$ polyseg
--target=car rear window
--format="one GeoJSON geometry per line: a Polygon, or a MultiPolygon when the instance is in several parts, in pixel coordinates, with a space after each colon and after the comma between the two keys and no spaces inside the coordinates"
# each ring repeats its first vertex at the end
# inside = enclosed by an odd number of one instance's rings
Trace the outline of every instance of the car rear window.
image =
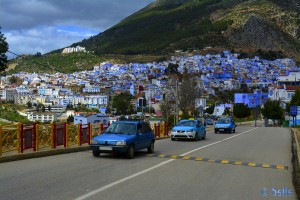
{"type": "Polygon", "coordinates": [[[136,129],[136,124],[130,123],[121,123],[117,122],[119,123],[114,123],[110,125],[108,129],[107,128],[106,133],[123,134],[136,134],[137,130],[136,129]]]}

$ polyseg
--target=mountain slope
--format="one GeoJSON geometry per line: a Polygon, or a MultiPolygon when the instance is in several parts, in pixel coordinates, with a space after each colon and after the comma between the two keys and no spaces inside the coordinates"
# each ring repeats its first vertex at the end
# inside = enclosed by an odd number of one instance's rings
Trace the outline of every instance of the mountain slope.
{"type": "Polygon", "coordinates": [[[72,45],[73,46],[79,45],[86,47],[87,50],[93,51],[97,54],[158,54],[171,52],[177,49],[196,48],[203,48],[208,46],[228,49],[232,49],[236,48],[240,49],[281,51],[291,55],[297,56],[300,51],[300,3],[296,0],[287,0],[283,1],[277,0],[158,0],[141,10],[126,18],[116,25],[100,34],[72,45]]]}

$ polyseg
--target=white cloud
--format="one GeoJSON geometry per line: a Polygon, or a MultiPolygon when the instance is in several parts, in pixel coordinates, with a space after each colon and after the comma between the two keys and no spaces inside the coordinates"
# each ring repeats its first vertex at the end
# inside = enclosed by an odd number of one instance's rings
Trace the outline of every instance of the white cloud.
{"type": "MultiPolygon", "coordinates": [[[[84,33],[81,29],[81,32],[69,31],[58,29],[54,27],[39,27],[39,28],[24,30],[17,30],[9,32],[4,33],[7,39],[6,40],[9,45],[9,50],[17,54],[34,54],[37,52],[41,52],[42,54],[71,45],[72,43],[80,41],[91,36],[95,34],[95,32],[89,32],[88,30],[84,33]]],[[[14,57],[12,54],[8,53],[8,57],[10,58],[14,57]]]]}
{"type": "MultiPolygon", "coordinates": [[[[9,46],[9,50],[18,54],[34,54],[37,52],[46,53],[53,50],[65,47],[106,30],[133,13],[143,8],[155,0],[84,0],[23,0],[0,0],[1,9],[0,10],[0,21],[1,31],[7,39],[9,46]]],[[[12,55],[7,55],[12,59],[12,55]]]]}

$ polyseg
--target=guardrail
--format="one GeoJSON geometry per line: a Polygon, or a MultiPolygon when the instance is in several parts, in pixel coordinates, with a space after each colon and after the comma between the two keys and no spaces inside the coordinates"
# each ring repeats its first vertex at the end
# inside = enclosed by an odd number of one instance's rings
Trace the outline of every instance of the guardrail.
{"type": "MultiPolygon", "coordinates": [[[[65,148],[77,146],[80,146],[84,144],[90,144],[91,139],[97,135],[101,134],[103,130],[103,123],[97,124],[71,124],[61,123],[39,124],[34,124],[26,125],[18,123],[19,124],[0,126],[0,157],[5,153],[14,153],[21,154],[25,151],[31,151],[35,152],[38,151],[49,150],[59,148],[65,148]]],[[[168,137],[168,127],[167,123],[164,122],[160,123],[155,123],[150,125],[154,132],[156,138],[168,137]]]]}
{"type": "Polygon", "coordinates": [[[154,132],[155,137],[158,138],[168,137],[169,133],[168,135],[168,124],[167,122],[163,122],[161,123],[155,123],[151,125],[150,125],[152,129],[154,132]]]}
{"type": "Polygon", "coordinates": [[[15,125],[0,126],[0,157],[3,153],[7,153],[17,151],[17,153],[22,153],[26,150],[39,151],[47,149],[54,149],[58,147],[66,148],[75,145],[80,146],[83,144],[89,144],[92,137],[102,133],[103,129],[103,124],[68,124],[64,123],[58,124],[54,123],[48,124],[39,124],[23,125],[25,124],[13,124],[15,125]]]}

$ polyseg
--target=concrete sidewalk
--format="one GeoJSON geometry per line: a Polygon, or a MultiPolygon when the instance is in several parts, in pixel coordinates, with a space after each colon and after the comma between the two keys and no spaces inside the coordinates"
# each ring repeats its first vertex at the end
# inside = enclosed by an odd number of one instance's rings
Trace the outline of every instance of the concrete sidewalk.
{"type": "Polygon", "coordinates": [[[35,152],[31,150],[25,150],[24,153],[19,153],[15,151],[11,152],[4,153],[4,155],[0,156],[0,163],[26,159],[42,157],[55,155],[62,154],[77,152],[90,150],[90,147],[86,144],[84,145],[75,147],[61,148],[51,149],[47,149],[35,152]]]}

